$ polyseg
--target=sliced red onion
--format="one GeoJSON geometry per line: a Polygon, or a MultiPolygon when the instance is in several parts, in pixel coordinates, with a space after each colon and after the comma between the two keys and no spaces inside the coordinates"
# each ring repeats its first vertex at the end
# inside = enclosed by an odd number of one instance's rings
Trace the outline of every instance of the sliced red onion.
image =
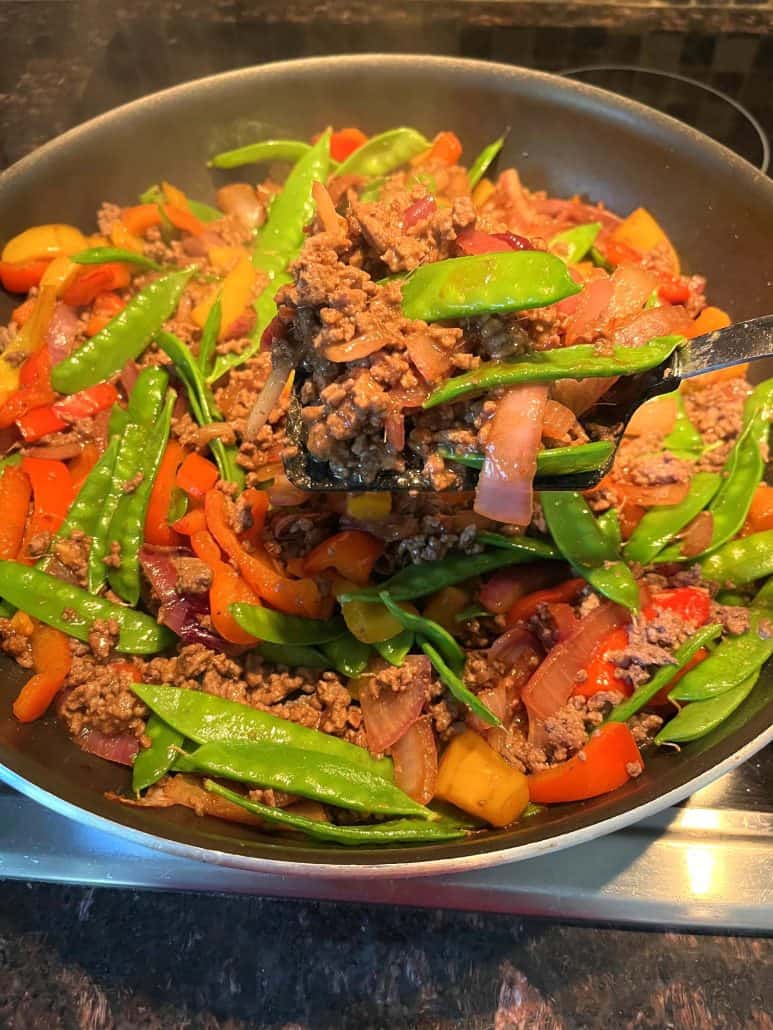
{"type": "Polygon", "coordinates": [[[80,321],[73,308],[61,302],[56,304],[53,314],[45,335],[45,342],[48,348],[52,366],[56,365],[69,355],[74,340],[80,327],[80,321]]]}
{"type": "Polygon", "coordinates": [[[360,360],[371,355],[381,349],[389,342],[389,338],[381,331],[363,334],[344,343],[331,346],[325,349],[324,356],[327,360],[338,363],[360,360]]]}
{"type": "Polygon", "coordinates": [[[434,797],[438,770],[437,746],[429,717],[425,716],[415,721],[392,746],[391,752],[394,763],[395,785],[420,804],[427,804],[434,797]]]}
{"type": "Polygon", "coordinates": [[[513,249],[508,241],[496,236],[477,229],[465,229],[457,235],[456,248],[462,255],[469,256],[488,253],[509,251],[513,249]]]}
{"type": "Polygon", "coordinates": [[[232,215],[248,228],[253,229],[260,227],[265,221],[266,214],[264,205],[259,201],[255,189],[247,183],[232,183],[220,188],[217,192],[216,199],[218,207],[227,214],[232,215]]]}
{"type": "Polygon", "coordinates": [[[86,730],[84,733],[74,738],[79,747],[86,752],[115,763],[126,766],[131,766],[135,757],[139,750],[139,740],[131,734],[106,735],[96,730],[86,730]]]}
{"type": "Polygon", "coordinates": [[[543,426],[543,436],[560,441],[568,439],[572,430],[580,429],[576,416],[573,411],[566,406],[554,400],[548,400],[545,407],[543,426]]]}
{"type": "Polygon", "coordinates": [[[404,690],[394,691],[388,686],[374,693],[372,683],[372,673],[389,667],[379,659],[371,663],[369,671],[356,679],[368,742],[368,749],[374,754],[381,754],[394,744],[419,717],[428,695],[431,672],[430,661],[425,655],[409,655],[404,662],[412,674],[411,682],[404,690]]]}
{"type": "Polygon", "coordinates": [[[287,382],[292,367],[292,363],[289,355],[277,353],[273,359],[271,371],[251,410],[247,420],[244,435],[246,440],[254,440],[267,421],[278,401],[287,382]]]}
{"type": "Polygon", "coordinates": [[[450,367],[450,353],[426,333],[416,333],[408,336],[404,342],[410,359],[426,382],[432,384],[439,382],[447,377],[450,367]]]}
{"type": "Polygon", "coordinates": [[[504,242],[510,250],[532,250],[536,249],[531,240],[524,236],[510,232],[494,233],[493,238],[504,242]]]}
{"type": "Polygon", "coordinates": [[[437,205],[433,196],[427,196],[412,203],[406,210],[403,215],[403,227],[407,230],[430,217],[437,209],[437,205]]]}
{"type": "Polygon", "coordinates": [[[122,368],[119,378],[120,383],[128,397],[130,395],[139,375],[139,367],[135,361],[130,360],[122,368]]]}

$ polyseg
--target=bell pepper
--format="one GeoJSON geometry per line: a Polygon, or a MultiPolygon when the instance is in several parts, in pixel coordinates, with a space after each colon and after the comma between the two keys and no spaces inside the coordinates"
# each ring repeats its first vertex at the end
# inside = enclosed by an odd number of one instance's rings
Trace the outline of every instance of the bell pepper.
{"type": "Polygon", "coordinates": [[[56,695],[62,687],[71,667],[72,658],[68,637],[59,630],[44,624],[37,624],[34,629],[30,639],[33,661],[36,672],[21,690],[13,705],[13,714],[21,722],[31,722],[42,716],[47,710],[56,695]]]}
{"type": "Polygon", "coordinates": [[[310,579],[293,580],[276,571],[271,565],[268,556],[259,552],[248,553],[229,524],[226,500],[223,494],[216,490],[210,490],[205,497],[205,514],[209,530],[221,548],[236,565],[243,578],[256,594],[275,608],[287,614],[316,618],[324,617],[326,606],[315,582],[310,579]]]}
{"type": "Polygon", "coordinates": [[[142,239],[130,232],[124,223],[120,219],[115,221],[111,228],[110,235],[110,241],[116,248],[129,250],[138,253],[142,253],[144,249],[144,243],[142,239]]]}
{"type": "Polygon", "coordinates": [[[250,527],[240,534],[240,538],[243,544],[251,543],[257,544],[263,532],[265,521],[269,508],[269,499],[266,491],[252,488],[243,491],[241,497],[242,503],[247,505],[250,515],[250,527]]]}
{"type": "Polygon", "coordinates": [[[86,327],[86,334],[90,337],[95,335],[103,329],[125,306],[126,302],[116,293],[108,291],[100,294],[95,298],[89,320],[86,327]]]}
{"type": "Polygon", "coordinates": [[[255,644],[255,638],[239,626],[230,613],[230,605],[236,603],[260,604],[259,600],[247,584],[233,567],[222,560],[220,549],[210,533],[204,529],[191,534],[191,547],[198,558],[206,563],[213,577],[209,592],[210,610],[213,625],[215,629],[224,639],[237,644],[255,644]]]}
{"type": "MultiPolygon", "coordinates": [[[[207,298],[198,304],[191,313],[192,320],[203,330],[215,301],[219,295],[221,306],[221,318],[218,339],[223,340],[236,320],[250,304],[257,282],[257,272],[247,254],[242,250],[236,261],[227,273],[221,287],[216,287],[207,298]]],[[[222,250],[226,248],[211,248],[211,252],[222,250]]]]}
{"type": "Polygon", "coordinates": [[[497,827],[510,825],[523,813],[529,802],[529,790],[526,777],[492,749],[480,735],[470,729],[454,738],[444,751],[439,763],[435,797],[449,802],[466,812],[497,827]]]}
{"type": "Polygon", "coordinates": [[[36,299],[32,297],[26,300],[21,304],[14,308],[11,315],[12,320],[20,327],[24,326],[31,316],[34,310],[36,299]]]}
{"type": "Polygon", "coordinates": [[[28,514],[32,490],[28,476],[20,466],[6,466],[0,478],[0,510],[2,514],[0,521],[0,560],[15,560],[21,547],[28,514]]]}
{"type": "Polygon", "coordinates": [[[146,542],[156,546],[174,546],[179,543],[179,535],[170,527],[169,518],[173,495],[176,488],[176,478],[177,472],[185,457],[185,453],[181,445],[175,440],[170,440],[163,455],[152,489],[145,518],[144,537],[146,542]]]}
{"type": "Polygon", "coordinates": [[[35,302],[35,307],[29,319],[15,339],[13,349],[15,354],[29,354],[27,360],[21,367],[7,362],[0,355],[0,428],[7,428],[21,415],[32,408],[51,403],[55,396],[50,383],[50,358],[47,348],[43,347],[44,336],[53,313],[56,300],[53,289],[47,288],[41,290],[35,302]]]}
{"type": "MultiPolygon", "coordinates": [[[[690,330],[686,335],[692,338],[717,330],[727,327],[732,323],[730,316],[723,310],[717,307],[707,306],[695,319],[690,330]]],[[[700,383],[706,382],[704,378],[701,378],[700,383]]]]}
{"type": "Polygon", "coordinates": [[[207,530],[207,523],[205,513],[203,508],[195,508],[186,512],[182,517],[171,523],[171,528],[177,533],[187,536],[191,536],[197,532],[207,530]]]}
{"type": "Polygon", "coordinates": [[[766,484],[760,484],[757,488],[752,500],[746,520],[740,532],[740,536],[746,536],[751,534],[773,529],[773,486],[766,484]]]}
{"type": "Polygon", "coordinates": [[[162,212],[173,226],[182,232],[199,237],[205,230],[206,226],[189,210],[170,204],[163,204],[161,207],[162,212]]]}
{"type": "Polygon", "coordinates": [[[33,442],[51,433],[59,431],[77,420],[91,416],[110,407],[116,402],[118,395],[116,388],[111,383],[100,383],[88,389],[61,399],[53,404],[32,409],[16,420],[16,424],[26,442],[33,442]]]}
{"type": "Polygon", "coordinates": [[[141,237],[146,233],[149,228],[160,225],[162,221],[162,216],[156,203],[147,203],[124,208],[121,213],[120,220],[129,232],[134,236],[141,237]]]}
{"type": "Polygon", "coordinates": [[[128,268],[125,264],[114,262],[91,266],[87,265],[81,266],[81,270],[76,279],[63,291],[62,298],[65,303],[75,307],[82,307],[91,304],[101,293],[125,288],[130,284],[131,278],[128,268]]]}
{"type": "Polygon", "coordinates": [[[387,491],[346,494],[346,512],[351,518],[363,521],[380,521],[386,518],[391,514],[392,506],[392,500],[391,493],[387,491]]]}
{"type": "Polygon", "coordinates": [[[19,263],[40,259],[50,259],[62,254],[70,255],[85,248],[86,243],[84,235],[75,227],[64,224],[45,224],[31,227],[9,240],[3,249],[0,259],[4,262],[19,263]]]}
{"type": "Polygon", "coordinates": [[[700,648],[679,673],[676,675],[647,702],[648,706],[658,707],[661,706],[670,706],[673,704],[670,700],[668,695],[684,676],[692,669],[698,665],[708,657],[711,652],[706,648],[700,648]]]}
{"type": "Polygon", "coordinates": [[[58,415],[52,406],[35,407],[18,418],[15,423],[22,437],[26,443],[32,443],[46,436],[59,431],[67,427],[68,423],[58,415]]]}
{"type": "Polygon", "coordinates": [[[73,459],[68,466],[70,473],[74,494],[77,495],[85,480],[93,469],[101,455],[95,444],[91,443],[86,443],[78,456],[73,459]]]}
{"type": "Polygon", "coordinates": [[[383,554],[384,546],[382,541],[368,533],[356,530],[347,530],[334,535],[321,543],[310,552],[305,561],[304,566],[306,574],[315,575],[327,569],[334,569],[347,579],[360,586],[364,586],[368,583],[375,561],[383,554]]]}
{"type": "MultiPolygon", "coordinates": [[[[351,600],[344,602],[339,602],[344,620],[349,631],[357,640],[367,644],[380,643],[400,634],[404,628],[403,624],[387,610],[386,606],[379,601],[374,603],[366,601],[351,600]]],[[[342,595],[358,590],[357,584],[338,576],[333,580],[333,593],[337,600],[342,595]]],[[[401,601],[398,606],[414,614],[419,614],[413,605],[401,601]]]]}
{"type": "Polygon", "coordinates": [[[166,203],[185,211],[190,211],[189,203],[186,194],[180,189],[167,181],[161,181],[161,189],[166,203]]]}
{"type": "Polygon", "coordinates": [[[594,732],[582,751],[567,761],[528,776],[528,789],[531,802],[542,804],[564,803],[583,800],[607,793],[624,785],[632,775],[638,775],[645,765],[627,724],[608,722],[594,732]]]}
{"type": "Polygon", "coordinates": [[[65,292],[81,272],[81,266],[72,261],[65,255],[60,255],[50,262],[41,279],[41,289],[45,287],[52,287],[57,297],[63,296],[65,292]]]}
{"type": "Polygon", "coordinates": [[[214,464],[195,452],[191,452],[183,461],[179,467],[176,476],[176,485],[186,493],[189,497],[197,499],[203,498],[217,483],[219,476],[218,469],[214,464]]]}
{"type": "Polygon", "coordinates": [[[422,614],[426,618],[439,624],[454,636],[459,631],[460,625],[455,618],[470,604],[471,596],[468,591],[459,586],[447,586],[431,596],[422,614]]]}
{"type": "Polygon", "coordinates": [[[450,166],[457,164],[462,154],[462,145],[455,133],[448,131],[437,134],[429,150],[413,159],[412,164],[417,165],[432,161],[437,161],[450,166]]]}
{"type": "Polygon", "coordinates": [[[22,552],[26,552],[26,547],[33,536],[42,533],[55,533],[64,519],[74,496],[70,471],[62,461],[25,457],[22,461],[21,467],[28,477],[32,485],[33,501],[32,515],[28,523],[22,552]]]}
{"type": "Polygon", "coordinates": [[[668,277],[661,280],[657,288],[658,298],[671,304],[683,304],[689,299],[690,293],[688,285],[684,282],[676,277],[668,277]]]}
{"type": "Polygon", "coordinates": [[[495,187],[492,181],[488,178],[484,178],[476,185],[472,193],[472,200],[476,209],[480,210],[495,192],[495,187]]]}
{"type": "Polygon", "coordinates": [[[566,581],[553,588],[535,591],[517,600],[506,614],[506,624],[510,626],[520,621],[526,621],[536,614],[538,607],[542,604],[550,604],[567,603],[575,599],[587,583],[583,578],[575,578],[566,581]]]}
{"type": "Polygon", "coordinates": [[[50,259],[35,259],[24,262],[13,263],[5,261],[0,261],[0,281],[4,289],[12,293],[27,293],[31,288],[39,285],[44,274],[50,263],[50,259]]]}
{"type": "Polygon", "coordinates": [[[644,616],[651,619],[660,610],[671,611],[678,615],[683,621],[690,623],[697,628],[704,625],[708,622],[711,608],[711,600],[707,590],[688,586],[661,591],[652,594],[650,604],[644,608],[644,616]]]}
{"type": "Polygon", "coordinates": [[[330,154],[334,161],[342,162],[367,141],[368,137],[358,128],[345,128],[332,133],[330,140],[330,154]]]}
{"type": "MultiPolygon", "coordinates": [[[[649,211],[643,208],[639,208],[634,211],[615,228],[610,237],[609,243],[626,245],[643,255],[661,245],[668,256],[674,275],[678,275],[680,271],[679,257],[665,232],[649,211]]],[[[607,248],[610,260],[615,260],[607,248]]]]}

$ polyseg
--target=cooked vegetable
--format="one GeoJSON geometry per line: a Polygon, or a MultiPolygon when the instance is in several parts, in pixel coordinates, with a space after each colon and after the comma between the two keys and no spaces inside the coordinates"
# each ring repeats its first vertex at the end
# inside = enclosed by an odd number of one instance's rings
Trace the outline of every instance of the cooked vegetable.
{"type": "Polygon", "coordinates": [[[225,169],[251,164],[267,163],[277,161],[295,162],[307,154],[311,148],[309,144],[298,140],[283,140],[276,139],[262,141],[219,153],[208,162],[209,167],[225,169]]]}
{"type": "Polygon", "coordinates": [[[630,778],[643,770],[644,762],[628,727],[624,723],[608,722],[595,731],[580,753],[567,761],[545,770],[530,774],[527,778],[530,801],[542,804],[561,803],[584,800],[606,793],[624,785],[630,778]]]}
{"type": "Polygon", "coordinates": [[[482,819],[496,827],[506,826],[514,822],[525,810],[529,802],[529,789],[526,777],[509,764],[476,733],[469,730],[453,739],[444,752],[438,767],[437,796],[455,805],[476,818],[482,819]]]}
{"type": "MultiPolygon", "coordinates": [[[[536,466],[536,474],[540,476],[556,476],[596,470],[605,466],[614,449],[614,445],[608,441],[596,441],[591,443],[545,449],[538,452],[536,466]]],[[[439,452],[444,458],[472,468],[481,469],[485,458],[482,454],[474,452],[467,453],[454,451],[446,447],[440,447],[439,452]]]]}
{"type": "Polygon", "coordinates": [[[475,188],[484,176],[497,157],[504,146],[505,136],[503,135],[484,148],[475,159],[468,172],[468,181],[471,191],[475,188]]]}

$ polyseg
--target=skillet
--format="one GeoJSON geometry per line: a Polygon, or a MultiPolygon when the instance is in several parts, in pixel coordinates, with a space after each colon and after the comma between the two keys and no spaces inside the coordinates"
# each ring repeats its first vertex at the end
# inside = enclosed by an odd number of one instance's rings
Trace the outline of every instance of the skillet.
{"type": "MultiPolygon", "coordinates": [[[[472,155],[509,125],[511,130],[499,167],[516,166],[527,184],[559,196],[586,194],[623,213],[643,204],[665,225],[687,267],[708,275],[711,300],[741,320],[771,311],[769,240],[773,237],[773,184],[741,158],[681,123],[621,97],[565,79],[497,64],[422,56],[363,55],[283,62],[210,77],[152,95],[101,116],[47,144],[0,176],[0,237],[5,239],[34,223],[66,221],[88,228],[102,199],[128,204],[149,184],[168,177],[194,197],[207,200],[226,177],[205,168],[210,154],[268,136],[308,137],[326,124],[361,126],[369,134],[401,123],[415,126],[427,135],[453,128],[472,155]]],[[[52,716],[24,727],[10,719],[10,705],[25,675],[10,660],[0,658],[0,779],[36,800],[83,823],[171,853],[262,872],[337,877],[408,876],[476,868],[532,857],[610,832],[670,806],[753,755],[773,738],[773,667],[767,668],[746,703],[710,736],[685,746],[681,754],[647,753],[645,774],[613,794],[586,802],[550,808],[513,829],[492,831],[469,841],[387,849],[339,849],[295,838],[260,835],[182,810],[131,809],[105,800],[103,792],[128,787],[128,772],[79,751],[52,716]]],[[[0,316],[7,318],[13,301],[0,293],[0,316]]]]}

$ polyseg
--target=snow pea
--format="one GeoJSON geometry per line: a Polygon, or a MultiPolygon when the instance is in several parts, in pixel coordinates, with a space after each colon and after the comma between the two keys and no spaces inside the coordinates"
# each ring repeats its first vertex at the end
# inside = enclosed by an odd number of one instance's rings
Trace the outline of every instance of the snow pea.
{"type": "Polygon", "coordinates": [[[589,257],[592,263],[597,267],[602,268],[610,274],[613,272],[616,266],[609,262],[604,255],[596,246],[592,246],[589,251],[589,257]]]}
{"type": "Polygon", "coordinates": [[[751,611],[750,616],[750,629],[737,637],[726,637],[704,661],[689,671],[670,693],[672,699],[683,701],[705,700],[722,694],[738,686],[741,682],[760,669],[773,653],[773,640],[763,635],[769,622],[766,613],[751,611]]]}
{"type": "Polygon", "coordinates": [[[248,164],[257,164],[278,161],[286,161],[295,163],[312,148],[309,144],[299,140],[269,139],[219,153],[206,163],[208,167],[227,169],[238,167],[248,164]]]}
{"type": "Polygon", "coordinates": [[[552,237],[548,244],[548,249],[569,264],[575,264],[583,260],[594,243],[601,229],[601,223],[595,222],[576,226],[559,233],[552,237]]]}
{"type": "Polygon", "coordinates": [[[674,664],[663,666],[656,671],[649,681],[638,687],[632,695],[613,708],[606,721],[615,722],[625,722],[642,708],[665,687],[684,669],[699,650],[719,637],[722,632],[722,624],[712,624],[700,628],[674,652],[674,664]]]}
{"type": "Polygon", "coordinates": [[[729,541],[700,562],[704,578],[715,582],[740,586],[773,574],[773,530],[767,530],[741,538],[729,541]]]}
{"type": "Polygon", "coordinates": [[[412,631],[419,642],[429,641],[442,657],[444,661],[458,677],[463,673],[465,662],[465,652],[450,633],[441,625],[421,615],[417,615],[401,608],[394,602],[387,591],[382,591],[379,596],[387,609],[406,629],[412,631]]]}
{"type": "Polygon", "coordinates": [[[70,256],[69,260],[77,264],[92,265],[99,265],[114,262],[118,262],[156,271],[161,271],[162,267],[159,263],[147,257],[142,253],[122,248],[104,246],[90,248],[70,256]]]}
{"type": "MultiPolygon", "coordinates": [[[[200,365],[189,349],[179,338],[162,329],[156,338],[159,345],[171,359],[186,388],[191,409],[197,422],[203,426],[222,419],[200,365]]],[[[225,444],[222,440],[213,439],[208,446],[215,460],[222,479],[242,487],[245,479],[245,473],[237,464],[238,449],[234,446],[225,444]]]]}
{"type": "Polygon", "coordinates": [[[198,352],[198,364],[205,379],[212,370],[216,352],[216,346],[221,326],[222,314],[221,297],[218,295],[210,309],[203,329],[198,352]]]}
{"type": "Polygon", "coordinates": [[[467,175],[470,190],[473,190],[483,177],[502,149],[505,141],[505,135],[502,135],[484,148],[477,156],[469,170],[467,175]]]}
{"type": "Polygon", "coordinates": [[[350,678],[360,675],[365,669],[368,663],[371,652],[370,646],[360,641],[351,634],[348,633],[335,639],[321,644],[321,650],[328,659],[330,664],[341,674],[350,678]]]}
{"type": "Polygon", "coordinates": [[[57,391],[66,394],[76,393],[107,379],[124,367],[127,362],[138,357],[174,312],[192,273],[192,269],[172,273],[153,281],[137,293],[105,327],[79,347],[75,352],[53,367],[51,374],[52,387],[57,391]]]}
{"type": "MultiPolygon", "coordinates": [[[[225,216],[222,211],[212,206],[194,199],[187,197],[188,208],[192,214],[202,222],[207,223],[221,219],[225,216]]],[[[166,204],[166,199],[160,186],[154,184],[147,188],[138,198],[141,203],[154,203],[158,205],[166,204]]],[[[162,213],[166,225],[171,229],[171,225],[162,213]]]]}
{"type": "Polygon", "coordinates": [[[722,482],[721,476],[717,473],[700,472],[693,475],[687,496],[676,505],[653,507],[646,512],[623,547],[623,555],[627,561],[635,561],[645,565],[655,561],[658,555],[673,539],[683,529],[705,508],[716,494],[722,482]]]}
{"type": "Polygon", "coordinates": [[[394,602],[411,600],[431,594],[445,587],[509,565],[560,557],[554,547],[541,541],[525,537],[509,538],[494,534],[484,533],[477,536],[481,543],[487,543],[498,549],[475,554],[452,553],[438,560],[405,567],[381,584],[341,595],[338,600],[344,603],[354,600],[380,602],[379,592],[383,590],[387,591],[394,602]]]}
{"type": "Polygon", "coordinates": [[[769,577],[759,589],[753,598],[751,604],[752,608],[761,608],[765,609],[773,607],[773,577],[769,577]]]}
{"type": "Polygon", "coordinates": [[[498,716],[468,688],[460,677],[449,667],[435,648],[426,640],[422,640],[420,644],[421,648],[430,660],[437,673],[439,678],[453,696],[489,725],[498,726],[502,725],[498,716]]]}
{"type": "Polygon", "coordinates": [[[155,714],[151,714],[146,725],[145,734],[151,741],[150,746],[141,750],[135,757],[132,768],[132,789],[137,794],[154,784],[170,770],[184,741],[183,735],[169,726],[155,714]]]}
{"type": "Polygon", "coordinates": [[[411,815],[430,820],[436,819],[438,815],[412,799],[392,783],[356,764],[331,755],[285,745],[269,743],[213,741],[202,745],[192,752],[179,755],[174,764],[175,771],[213,775],[261,787],[275,789],[354,811],[386,815],[411,815]]]}
{"type": "Polygon", "coordinates": [[[683,336],[672,335],[654,338],[640,347],[614,346],[609,354],[600,354],[593,345],[583,344],[532,353],[518,360],[485,362],[473,370],[448,380],[435,389],[423,403],[425,409],[455,400],[472,393],[480,393],[500,387],[530,382],[547,382],[567,378],[579,379],[637,374],[659,366],[685,341],[683,336]]]}
{"type": "Polygon", "coordinates": [[[127,409],[115,403],[110,412],[108,423],[108,435],[109,439],[120,435],[128,423],[129,418],[127,409]]]}
{"type": "Polygon", "coordinates": [[[540,251],[505,251],[449,259],[422,265],[409,275],[402,288],[402,309],[407,318],[434,321],[462,318],[497,312],[511,312],[549,305],[580,292],[581,288],[570,276],[565,263],[553,255],[540,251]]]}
{"type": "Polygon", "coordinates": [[[275,644],[263,641],[256,648],[257,653],[267,661],[276,664],[284,665],[290,668],[303,667],[317,669],[329,669],[332,664],[325,654],[310,645],[275,644]]]}
{"type": "Polygon", "coordinates": [[[329,642],[343,636],[347,631],[343,619],[339,616],[326,620],[312,619],[289,615],[260,606],[243,603],[236,603],[229,606],[229,610],[236,620],[240,627],[260,640],[278,644],[320,644],[329,642]]]}
{"type": "Polygon", "coordinates": [[[622,533],[618,511],[614,508],[611,508],[606,511],[598,515],[596,520],[599,529],[608,544],[610,551],[615,554],[619,554],[622,543],[622,533]]]}
{"type": "Polygon", "coordinates": [[[703,701],[697,701],[687,705],[669,722],[660,731],[653,739],[656,744],[688,742],[703,737],[715,729],[736,710],[751,692],[759,677],[759,671],[756,671],[742,682],[719,696],[703,701]]]}
{"type": "Polygon", "coordinates": [[[694,459],[700,455],[704,449],[704,445],[702,437],[687,415],[681,393],[677,390],[673,395],[675,400],[676,408],[676,416],[672,430],[664,439],[663,443],[664,447],[676,455],[694,459]]]}
{"type": "Polygon", "coordinates": [[[407,629],[387,640],[374,643],[373,646],[382,659],[392,665],[399,667],[403,665],[414,644],[415,638],[413,632],[407,629]]]}
{"type": "Polygon", "coordinates": [[[73,531],[80,531],[88,536],[92,536],[101,509],[113,476],[113,470],[120,441],[119,436],[114,436],[109,442],[104,452],[85,480],[56,535],[58,537],[69,537],[73,531]]]}
{"type": "MultiPolygon", "coordinates": [[[[537,458],[537,475],[542,476],[564,475],[573,473],[597,470],[605,465],[614,450],[614,444],[608,441],[594,441],[586,444],[543,449],[539,452],[537,458]]],[[[471,468],[482,469],[484,461],[484,454],[477,452],[457,452],[450,448],[441,445],[438,450],[444,459],[453,461],[471,468]]]]}
{"type": "Polygon", "coordinates": [[[619,560],[617,547],[612,546],[611,541],[601,530],[596,519],[581,494],[575,492],[541,491],[540,501],[548,528],[559,550],[577,572],[585,578],[599,592],[613,601],[637,612],[640,604],[638,586],[628,566],[619,560]]]}
{"type": "Polygon", "coordinates": [[[156,654],[174,641],[173,635],[148,615],[90,594],[81,588],[49,575],[35,568],[8,561],[0,561],[0,596],[23,611],[70,636],[86,642],[96,620],[115,620],[119,627],[119,638],[115,648],[118,652],[137,654],[156,654]]]}
{"type": "Polygon", "coordinates": [[[366,825],[339,825],[314,820],[293,813],[291,809],[274,808],[251,800],[208,779],[203,782],[207,790],[270,822],[292,829],[299,830],[317,840],[350,846],[400,843],[419,843],[458,839],[466,836],[466,830],[449,819],[441,818],[433,822],[415,819],[401,819],[366,825]]]}
{"type": "Polygon", "coordinates": [[[351,175],[363,176],[367,178],[387,175],[406,164],[413,158],[429,149],[431,143],[420,133],[414,129],[406,127],[399,127],[372,137],[348,156],[335,171],[336,176],[351,175]]]}
{"type": "Polygon", "coordinates": [[[139,553],[143,543],[145,519],[152,490],[169,437],[176,395],[171,390],[160,416],[153,426],[140,458],[141,480],[130,493],[124,492],[118,501],[108,532],[108,542],[116,541],[120,546],[120,564],[108,569],[108,581],[115,593],[133,606],[139,602],[141,587],[139,553]]]}

